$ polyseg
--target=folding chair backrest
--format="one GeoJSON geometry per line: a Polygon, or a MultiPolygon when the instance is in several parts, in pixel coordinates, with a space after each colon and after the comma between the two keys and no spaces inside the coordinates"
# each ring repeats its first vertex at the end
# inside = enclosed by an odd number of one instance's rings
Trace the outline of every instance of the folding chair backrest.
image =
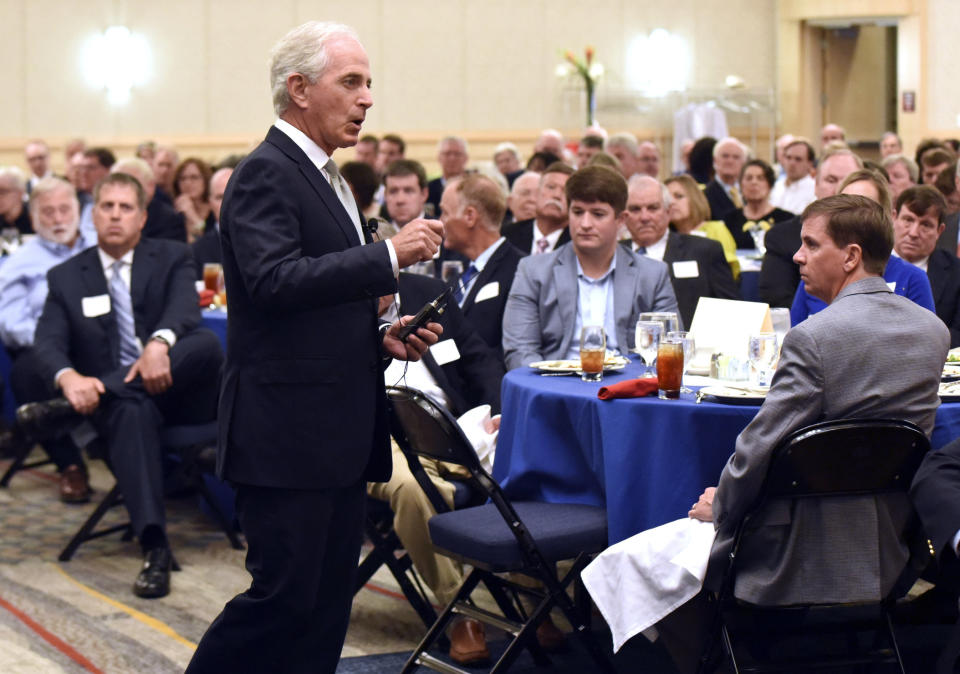
{"type": "Polygon", "coordinates": [[[918,467],[929,447],[929,442],[921,430],[909,422],[898,420],[863,420],[850,419],[822,422],[801,429],[786,438],[774,452],[765,483],[765,499],[849,495],[907,490],[918,467]]]}

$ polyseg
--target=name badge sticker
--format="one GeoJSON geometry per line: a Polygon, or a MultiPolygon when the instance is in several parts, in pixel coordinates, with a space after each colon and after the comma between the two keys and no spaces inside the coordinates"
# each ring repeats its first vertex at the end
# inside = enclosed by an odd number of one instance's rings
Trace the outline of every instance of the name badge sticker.
{"type": "Polygon", "coordinates": [[[495,281],[486,284],[480,289],[475,297],[474,303],[476,303],[499,296],[500,289],[499,286],[499,282],[495,281]]]}
{"type": "Polygon", "coordinates": [[[108,314],[111,310],[110,296],[107,293],[102,295],[92,296],[82,298],[82,312],[84,317],[92,318],[108,314]]]}
{"type": "Polygon", "coordinates": [[[453,339],[447,339],[438,342],[430,347],[429,351],[433,356],[438,365],[444,365],[460,359],[460,354],[455,342],[453,339]]]}
{"type": "Polygon", "coordinates": [[[699,271],[698,262],[695,260],[689,260],[685,261],[676,261],[672,263],[673,272],[675,278],[695,278],[699,277],[699,271]]]}

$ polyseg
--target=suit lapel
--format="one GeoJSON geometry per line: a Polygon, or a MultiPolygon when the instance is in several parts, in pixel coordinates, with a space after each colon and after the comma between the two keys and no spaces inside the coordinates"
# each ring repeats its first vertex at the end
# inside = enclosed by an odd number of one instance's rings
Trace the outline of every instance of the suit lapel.
{"type": "Polygon", "coordinates": [[[928,260],[928,266],[927,275],[930,282],[935,306],[940,306],[943,300],[942,296],[946,288],[946,270],[948,266],[948,262],[939,254],[939,250],[935,249],[928,260]]]}
{"type": "Polygon", "coordinates": [[[576,312],[578,304],[578,288],[576,259],[572,247],[568,246],[559,253],[557,263],[553,269],[554,284],[556,291],[557,307],[560,319],[560,326],[563,336],[561,343],[560,353],[565,354],[569,350],[573,335],[572,335],[576,322],[576,312]]]}
{"type": "Polygon", "coordinates": [[[494,252],[488,260],[484,268],[477,276],[466,298],[462,307],[462,313],[468,311],[474,304],[476,296],[481,288],[488,283],[489,280],[493,275],[503,256],[507,246],[512,244],[505,240],[501,244],[494,252]]]}
{"type": "Polygon", "coordinates": [[[145,324],[146,296],[150,277],[155,267],[156,251],[150,244],[148,240],[142,240],[135,250],[134,255],[134,262],[131,268],[131,285],[130,292],[136,332],[139,337],[143,339],[140,328],[145,324]]]}
{"type": "Polygon", "coordinates": [[[618,344],[620,349],[625,350],[629,344],[628,337],[629,329],[628,324],[631,320],[636,299],[636,260],[635,256],[624,251],[620,245],[615,251],[616,263],[613,288],[614,294],[614,313],[618,344]]]}

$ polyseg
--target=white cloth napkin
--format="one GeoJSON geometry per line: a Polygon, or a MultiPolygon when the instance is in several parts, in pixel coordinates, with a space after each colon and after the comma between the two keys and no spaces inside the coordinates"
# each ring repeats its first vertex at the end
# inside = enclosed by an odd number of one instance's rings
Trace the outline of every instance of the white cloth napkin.
{"type": "Polygon", "coordinates": [[[457,419],[459,426],[476,451],[482,467],[488,472],[492,472],[494,458],[498,434],[498,430],[491,433],[487,432],[486,425],[491,419],[491,405],[481,405],[467,411],[457,419]]]}
{"type": "Polygon", "coordinates": [[[641,632],[653,642],[658,636],[654,624],[697,594],[701,589],[715,535],[713,523],[685,518],[645,531],[612,546],[603,552],[582,571],[583,582],[611,629],[615,653],[630,639],[641,632]]]}

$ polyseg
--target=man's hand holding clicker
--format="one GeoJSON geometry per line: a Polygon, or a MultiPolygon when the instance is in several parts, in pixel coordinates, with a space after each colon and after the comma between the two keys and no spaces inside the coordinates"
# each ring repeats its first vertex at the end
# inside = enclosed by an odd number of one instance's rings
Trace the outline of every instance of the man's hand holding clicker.
{"type": "Polygon", "coordinates": [[[402,227],[399,232],[390,239],[395,251],[399,268],[403,269],[417,262],[431,260],[438,250],[443,238],[443,224],[440,220],[415,219],[402,227]]]}
{"type": "Polygon", "coordinates": [[[410,361],[418,361],[431,345],[437,342],[444,328],[438,323],[430,322],[407,337],[405,342],[400,340],[399,335],[400,328],[412,320],[413,316],[407,315],[392,324],[386,331],[383,338],[383,349],[385,354],[396,359],[410,361]]]}

